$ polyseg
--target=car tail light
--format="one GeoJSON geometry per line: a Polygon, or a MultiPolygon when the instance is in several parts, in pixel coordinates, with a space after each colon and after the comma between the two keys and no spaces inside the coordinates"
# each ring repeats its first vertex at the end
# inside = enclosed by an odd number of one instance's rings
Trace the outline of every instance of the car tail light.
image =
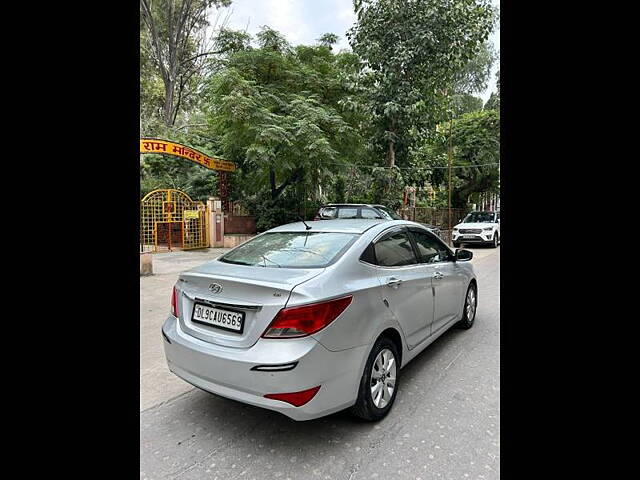
{"type": "Polygon", "coordinates": [[[333,321],[348,307],[352,300],[352,295],[323,302],[296,307],[291,307],[280,310],[269,326],[261,336],[265,338],[287,338],[308,336],[322,329],[328,325],[333,321]]]}
{"type": "Polygon", "coordinates": [[[171,314],[176,317],[180,316],[179,315],[178,303],[177,296],[177,291],[174,285],[171,300],[171,314]]]}
{"type": "Polygon", "coordinates": [[[307,403],[316,395],[320,388],[320,385],[303,391],[290,393],[283,393],[265,394],[264,397],[266,398],[278,400],[283,401],[295,406],[295,407],[299,407],[307,403]]]}

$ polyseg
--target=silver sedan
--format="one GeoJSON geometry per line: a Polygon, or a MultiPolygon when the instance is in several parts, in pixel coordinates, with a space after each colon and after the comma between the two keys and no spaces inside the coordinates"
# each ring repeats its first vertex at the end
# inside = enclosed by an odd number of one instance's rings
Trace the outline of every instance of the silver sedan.
{"type": "Polygon", "coordinates": [[[397,393],[400,370],[451,326],[469,328],[473,325],[477,304],[477,285],[469,250],[454,251],[420,224],[401,220],[330,220],[289,224],[272,229],[231,250],[215,260],[181,274],[172,293],[172,311],[162,328],[166,358],[171,371],[186,381],[202,389],[228,398],[280,412],[296,420],[309,420],[347,408],[364,420],[380,420],[392,407],[397,393]]]}

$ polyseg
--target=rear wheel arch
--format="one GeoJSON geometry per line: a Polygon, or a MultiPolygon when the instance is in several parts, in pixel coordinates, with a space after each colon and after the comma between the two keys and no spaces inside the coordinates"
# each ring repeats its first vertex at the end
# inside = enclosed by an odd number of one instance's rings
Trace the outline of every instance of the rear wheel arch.
{"type": "Polygon", "coordinates": [[[376,342],[380,338],[384,337],[387,338],[393,342],[397,349],[399,357],[398,361],[399,369],[402,365],[403,346],[401,334],[398,331],[398,330],[392,327],[389,327],[382,332],[376,339],[376,342]]]}

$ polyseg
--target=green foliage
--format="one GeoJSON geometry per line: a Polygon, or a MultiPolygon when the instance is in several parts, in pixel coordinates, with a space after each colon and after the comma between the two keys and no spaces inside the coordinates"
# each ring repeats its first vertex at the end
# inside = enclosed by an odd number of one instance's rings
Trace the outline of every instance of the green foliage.
{"type": "Polygon", "coordinates": [[[481,98],[468,94],[455,94],[451,98],[453,117],[456,118],[464,114],[483,109],[483,102],[481,98]]]}
{"type": "MultiPolygon", "coordinates": [[[[354,52],[333,52],[339,37],[332,33],[323,33],[314,45],[291,45],[282,34],[265,25],[255,37],[225,28],[217,29],[212,50],[199,57],[202,47],[199,36],[207,22],[200,7],[228,5],[230,0],[188,2],[163,0],[149,4],[164,46],[163,55],[170,51],[169,18],[185,5],[193,10],[194,27],[178,50],[181,60],[162,66],[150,30],[151,22],[141,23],[140,82],[142,134],[182,142],[213,156],[217,155],[236,163],[239,168],[230,178],[231,201],[241,200],[256,217],[259,231],[297,220],[297,214],[311,220],[322,202],[382,203],[394,208],[400,207],[404,185],[446,185],[447,173],[448,120],[453,118],[454,163],[468,167],[454,170],[454,202],[462,204],[481,190],[497,189],[497,171],[475,166],[499,160],[499,87],[484,107],[474,94],[485,88],[495,55],[486,40],[496,18],[488,0],[355,0],[358,23],[347,35],[354,52]],[[168,90],[173,92],[173,105],[167,105],[168,90]]],[[[179,158],[145,154],[140,161],[142,194],[157,188],[179,188],[199,201],[218,194],[218,174],[179,158]]],[[[447,190],[438,190],[435,205],[446,206],[447,190]]]]}
{"type": "MultiPolygon", "coordinates": [[[[357,112],[350,111],[343,102],[348,102],[350,93],[346,78],[353,61],[349,54],[334,54],[325,45],[291,47],[279,33],[265,27],[258,35],[258,47],[230,55],[223,70],[209,78],[205,91],[208,135],[219,139],[220,151],[226,159],[236,162],[242,169],[237,175],[241,180],[239,188],[235,193],[243,198],[251,198],[267,189],[273,202],[283,195],[298,194],[297,203],[307,198],[320,201],[320,185],[329,185],[336,174],[350,161],[363,157],[363,141],[354,128],[359,118],[357,112]]],[[[275,210],[281,209],[280,203],[273,203],[269,206],[275,210]]],[[[258,216],[262,215],[263,209],[257,208],[258,216]]]]}
{"type": "Polygon", "coordinates": [[[358,22],[347,35],[354,51],[363,61],[368,73],[362,80],[367,86],[373,116],[374,132],[372,140],[376,153],[381,157],[386,156],[388,165],[404,164],[413,140],[410,133],[432,128],[443,115],[445,91],[453,89],[455,83],[461,83],[460,71],[477,57],[493,26],[494,13],[489,0],[354,0],[358,22]]]}
{"type": "Polygon", "coordinates": [[[397,167],[388,168],[384,167],[380,167],[372,170],[372,189],[370,193],[373,203],[386,205],[390,208],[395,209],[399,208],[402,202],[402,198],[398,193],[404,189],[405,185],[401,172],[397,167]]]}
{"type": "Polygon", "coordinates": [[[301,202],[298,195],[293,191],[289,191],[283,194],[276,199],[272,199],[268,191],[264,191],[251,198],[247,199],[246,203],[252,215],[256,216],[256,227],[259,233],[280,225],[299,221],[301,217],[307,220],[312,220],[319,209],[321,202],[306,200],[301,202]]]}
{"type": "Polygon", "coordinates": [[[331,33],[325,33],[318,39],[318,43],[323,46],[327,47],[332,50],[332,46],[337,43],[340,37],[338,35],[331,33]]]}
{"type": "Polygon", "coordinates": [[[499,165],[492,165],[500,162],[500,113],[495,110],[486,110],[466,114],[453,122],[453,129],[452,140],[454,147],[454,165],[466,167],[455,169],[456,184],[452,192],[452,206],[456,208],[466,208],[468,200],[472,194],[484,192],[497,192],[499,187],[499,165]]]}
{"type": "Polygon", "coordinates": [[[480,46],[476,54],[461,68],[454,73],[453,80],[453,92],[456,94],[470,94],[484,91],[487,87],[490,76],[491,69],[497,57],[492,44],[488,42],[484,42],[480,46]]]}
{"type": "Polygon", "coordinates": [[[500,110],[500,72],[498,71],[496,76],[497,78],[497,87],[496,91],[491,93],[490,97],[484,106],[484,110],[500,110]]]}

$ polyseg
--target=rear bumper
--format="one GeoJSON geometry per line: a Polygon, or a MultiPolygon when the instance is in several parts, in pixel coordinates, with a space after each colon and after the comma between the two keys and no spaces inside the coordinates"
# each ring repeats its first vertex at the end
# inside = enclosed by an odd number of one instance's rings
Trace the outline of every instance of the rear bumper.
{"type": "Polygon", "coordinates": [[[299,421],[321,417],[348,407],[355,403],[361,373],[368,350],[366,346],[335,352],[329,351],[317,341],[310,337],[295,339],[261,339],[249,349],[216,346],[191,336],[182,331],[175,317],[169,316],[162,329],[165,352],[169,369],[175,374],[194,386],[218,395],[245,403],[277,411],[299,421]],[[266,393],[281,393],[302,391],[320,385],[321,389],[305,406],[297,407],[282,401],[264,398],[266,393]],[[287,364],[297,362],[295,368],[285,371],[255,371],[250,368],[260,365],[272,365],[287,364]]]}

